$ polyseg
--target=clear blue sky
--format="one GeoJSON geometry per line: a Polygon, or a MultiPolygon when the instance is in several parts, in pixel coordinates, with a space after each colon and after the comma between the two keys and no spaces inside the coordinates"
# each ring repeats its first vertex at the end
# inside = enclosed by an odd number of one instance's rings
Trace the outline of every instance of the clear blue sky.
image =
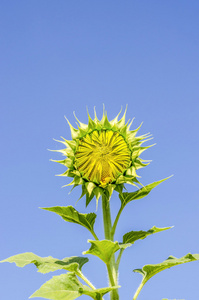
{"type": "MultiPolygon", "coordinates": [[[[80,188],[68,195],[70,188],[60,188],[70,180],[53,176],[62,172],[64,168],[48,161],[52,158],[62,158],[46,149],[58,149],[59,145],[52,138],[59,139],[60,135],[70,140],[70,133],[64,115],[75,125],[74,110],[81,121],[87,122],[86,105],[92,116],[94,105],[100,118],[102,114],[102,104],[104,103],[110,119],[118,113],[121,107],[128,105],[127,119],[135,117],[134,129],[143,121],[141,133],[152,132],[156,145],[145,152],[142,157],[153,161],[150,165],[139,172],[143,185],[174,174],[174,176],[152,191],[148,197],[130,204],[123,213],[116,236],[119,241],[126,232],[133,230],[148,230],[154,225],[162,227],[175,225],[173,229],[151,236],[127,249],[121,263],[120,277],[121,291],[121,299],[131,299],[141,279],[141,275],[131,272],[135,268],[140,268],[145,264],[162,262],[170,255],[180,257],[188,253],[199,253],[198,149],[199,105],[199,4],[198,0],[184,1],[132,0],[120,1],[62,0],[56,1],[48,0],[22,1],[0,0],[0,58],[1,62],[0,75],[1,170],[0,251],[0,259],[24,252],[31,251],[41,256],[52,256],[59,258],[80,254],[88,248],[87,239],[91,237],[84,228],[74,224],[66,223],[56,215],[37,208],[60,205],[74,205],[80,194],[80,188]]],[[[170,269],[157,275],[148,282],[139,296],[139,300],[161,300],[161,298],[195,300],[199,299],[198,278],[199,262],[194,262],[170,269]]],[[[37,272],[33,265],[21,269],[12,264],[0,264],[0,300],[25,300],[47,280],[51,278],[52,274],[43,275],[37,272]]],[[[104,266],[98,259],[90,256],[90,262],[84,268],[85,273],[97,287],[107,286],[107,277],[104,266]]],[[[81,212],[95,212],[95,201],[85,210],[84,198],[75,207],[81,212]]],[[[101,209],[99,205],[99,217],[96,223],[96,232],[101,230],[101,209]]],[[[119,203],[115,194],[111,202],[114,212],[119,203]]],[[[133,191],[133,187],[128,187],[128,191],[133,191]]],[[[89,299],[85,295],[81,299],[89,299]]]]}

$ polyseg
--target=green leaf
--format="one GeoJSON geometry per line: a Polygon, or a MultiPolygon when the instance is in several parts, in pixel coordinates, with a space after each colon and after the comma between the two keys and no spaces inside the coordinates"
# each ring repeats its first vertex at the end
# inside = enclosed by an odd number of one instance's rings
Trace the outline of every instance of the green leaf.
{"type": "Polygon", "coordinates": [[[109,240],[105,240],[97,241],[89,240],[87,241],[91,243],[91,246],[89,250],[83,252],[83,254],[90,254],[94,255],[98,257],[107,264],[109,263],[111,258],[114,253],[120,249],[124,249],[131,245],[132,244],[128,244],[122,245],[124,244],[120,244],[116,241],[117,242],[113,242],[109,240]]]}
{"type": "Polygon", "coordinates": [[[172,228],[172,227],[159,228],[154,226],[149,230],[147,231],[133,231],[126,233],[123,237],[123,242],[124,244],[129,243],[134,244],[135,241],[140,239],[144,239],[149,235],[156,233],[172,228]]]}
{"type": "Polygon", "coordinates": [[[137,200],[142,198],[146,196],[150,193],[151,190],[164,181],[171,177],[171,176],[167,178],[154,182],[134,192],[129,193],[127,192],[126,192],[119,194],[119,197],[121,201],[122,205],[123,209],[124,208],[126,204],[133,200],[137,200]]]}
{"type": "Polygon", "coordinates": [[[29,297],[31,298],[38,297],[50,299],[55,300],[72,300],[77,298],[84,294],[89,296],[96,300],[101,299],[100,295],[102,296],[107,293],[114,289],[119,288],[117,287],[110,287],[99,289],[93,289],[93,290],[87,286],[83,285],[77,278],[74,273],[66,273],[68,274],[64,274],[57,276],[55,276],[40,287],[40,289],[38,290],[29,297]]]}
{"type": "Polygon", "coordinates": [[[43,209],[54,212],[61,216],[65,221],[75,223],[85,227],[86,228],[92,233],[94,232],[93,228],[94,226],[96,215],[95,213],[83,214],[78,212],[73,206],[69,206],[65,207],[55,206],[57,207],[41,208],[43,209]]]}
{"type": "Polygon", "coordinates": [[[63,274],[59,276],[55,276],[51,279],[45,283],[34,293],[29,297],[31,298],[38,297],[56,300],[61,300],[65,299],[72,300],[77,298],[82,295],[83,286],[78,280],[74,273],[69,273],[67,274],[63,274]]]}
{"type": "Polygon", "coordinates": [[[199,254],[193,254],[193,255],[189,253],[189,254],[186,255],[180,258],[172,257],[174,256],[169,256],[167,260],[163,261],[162,263],[156,264],[152,264],[146,265],[141,269],[135,269],[134,272],[137,272],[143,275],[143,282],[145,283],[152,277],[158,273],[164,270],[177,265],[185,263],[190,262],[197,260],[199,260],[199,254]]]}
{"type": "Polygon", "coordinates": [[[19,267],[23,267],[29,264],[33,263],[38,268],[38,272],[42,273],[46,273],[54,271],[63,269],[69,271],[76,271],[81,270],[82,266],[87,262],[88,262],[88,259],[84,257],[68,257],[61,260],[51,257],[52,256],[46,257],[40,257],[35,254],[30,252],[26,252],[26,253],[19,254],[14,256],[12,256],[0,262],[8,262],[13,263],[13,262],[19,267]]]}
{"type": "MultiPolygon", "coordinates": [[[[93,291],[97,294],[99,294],[103,296],[107,293],[115,289],[121,288],[119,287],[121,286],[114,286],[112,287],[108,287],[97,289],[96,289],[93,291]]],[[[97,300],[97,297],[96,298],[97,300]]]]}

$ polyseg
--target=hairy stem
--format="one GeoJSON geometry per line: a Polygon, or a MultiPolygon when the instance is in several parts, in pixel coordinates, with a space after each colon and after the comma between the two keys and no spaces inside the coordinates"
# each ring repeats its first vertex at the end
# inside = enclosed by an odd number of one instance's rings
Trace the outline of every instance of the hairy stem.
{"type": "MultiPolygon", "coordinates": [[[[109,198],[104,194],[102,197],[102,205],[103,215],[104,229],[105,239],[113,241],[112,229],[111,216],[109,200],[109,198]]],[[[109,264],[107,264],[107,269],[109,278],[109,282],[110,286],[117,286],[117,276],[115,260],[115,256],[113,255],[111,259],[109,264]]],[[[119,296],[118,291],[119,290],[115,289],[110,292],[110,299],[113,300],[119,300],[119,296]]]]}
{"type": "Polygon", "coordinates": [[[121,206],[115,219],[111,232],[112,237],[114,238],[114,236],[117,225],[119,218],[123,209],[123,207],[121,206]]]}
{"type": "Polygon", "coordinates": [[[110,262],[108,265],[107,263],[107,268],[109,279],[111,286],[115,286],[116,285],[115,282],[111,267],[110,262]]]}
{"type": "Polygon", "coordinates": [[[95,288],[93,284],[85,277],[81,271],[77,271],[76,274],[78,276],[92,289],[94,290],[95,288]]]}
{"type": "Polygon", "coordinates": [[[120,249],[120,251],[117,258],[116,265],[116,271],[118,272],[120,262],[122,254],[123,254],[124,249],[120,249]]]}
{"type": "MultiPolygon", "coordinates": [[[[113,237],[111,233],[112,229],[111,218],[110,206],[109,202],[109,198],[104,194],[102,197],[102,207],[103,215],[104,227],[104,231],[105,239],[113,241],[113,237]]],[[[117,275],[115,261],[115,256],[113,255],[111,259],[109,264],[107,264],[107,269],[108,273],[109,281],[110,286],[117,286],[117,275]]],[[[115,289],[110,292],[110,299],[113,300],[119,300],[119,296],[118,291],[119,290],[115,289]]]]}
{"type": "Polygon", "coordinates": [[[143,281],[145,280],[143,279],[136,292],[134,295],[133,300],[136,300],[141,290],[146,282],[147,281],[143,281]]]}
{"type": "Polygon", "coordinates": [[[112,235],[111,234],[112,226],[111,221],[111,217],[110,208],[109,199],[107,199],[106,195],[103,195],[102,198],[102,203],[103,217],[104,227],[104,231],[105,239],[113,241],[112,235]]]}

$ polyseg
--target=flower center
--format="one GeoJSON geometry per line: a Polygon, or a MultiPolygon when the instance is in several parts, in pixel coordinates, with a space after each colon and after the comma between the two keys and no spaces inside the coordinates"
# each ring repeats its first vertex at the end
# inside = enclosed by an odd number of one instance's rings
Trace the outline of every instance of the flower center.
{"type": "Polygon", "coordinates": [[[122,136],[117,132],[111,131],[99,131],[95,130],[90,134],[88,134],[82,138],[79,142],[75,156],[76,160],[76,166],[77,168],[85,179],[95,182],[103,186],[115,180],[121,174],[130,166],[130,151],[127,144],[122,136]]]}

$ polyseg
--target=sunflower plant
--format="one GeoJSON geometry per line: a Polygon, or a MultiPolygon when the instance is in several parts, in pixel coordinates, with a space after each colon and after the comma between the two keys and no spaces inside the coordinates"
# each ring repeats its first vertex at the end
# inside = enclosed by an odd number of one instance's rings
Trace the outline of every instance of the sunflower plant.
{"type": "MultiPolygon", "coordinates": [[[[147,196],[151,190],[168,178],[163,179],[144,186],[140,182],[137,174],[137,170],[148,165],[150,161],[146,161],[140,158],[141,153],[152,146],[143,146],[144,143],[152,138],[149,134],[142,135],[138,135],[139,128],[131,130],[132,121],[130,122],[125,120],[126,110],[120,119],[120,112],[112,121],[108,121],[107,114],[104,109],[103,115],[101,120],[97,119],[96,111],[93,120],[88,113],[88,124],[81,123],[75,116],[77,123],[77,128],[75,128],[68,122],[70,128],[72,140],[67,140],[63,138],[60,142],[65,146],[60,150],[55,150],[64,156],[63,160],[56,161],[67,168],[61,176],[71,177],[72,181],[68,184],[74,187],[81,186],[82,190],[80,198],[85,198],[86,208],[94,198],[98,207],[99,198],[102,203],[104,239],[99,241],[98,234],[94,229],[94,225],[97,214],[98,208],[95,213],[80,213],[71,205],[66,207],[56,206],[42,209],[53,212],[62,217],[63,221],[79,224],[88,230],[93,238],[88,240],[90,247],[88,250],[83,252],[83,256],[76,257],[76,256],[59,259],[51,257],[42,257],[30,252],[15,255],[0,262],[15,262],[17,266],[22,267],[31,263],[35,265],[40,273],[46,273],[58,270],[62,270],[63,274],[54,277],[45,283],[35,292],[29,298],[38,297],[55,300],[72,300],[84,295],[96,300],[104,299],[104,295],[108,293],[111,300],[119,300],[119,283],[118,278],[120,262],[122,256],[126,248],[131,246],[138,240],[143,239],[155,233],[170,229],[172,227],[167,227],[161,228],[154,226],[147,231],[131,231],[124,234],[121,241],[115,241],[114,237],[120,216],[126,206],[132,201],[140,199],[147,196]],[[108,287],[96,288],[87,277],[83,274],[82,269],[83,265],[89,261],[86,255],[93,255],[99,258],[106,266],[108,277],[108,287]],[[111,204],[111,197],[115,190],[120,200],[120,207],[114,220],[111,219],[111,204]],[[125,185],[127,184],[133,185],[136,190],[132,192],[127,192],[125,185]]],[[[152,277],[161,271],[174,266],[184,263],[199,260],[199,254],[190,254],[190,253],[180,258],[170,256],[164,261],[158,264],[150,264],[133,271],[141,274],[142,280],[137,290],[130,299],[136,300],[145,283],[152,277]]]]}

